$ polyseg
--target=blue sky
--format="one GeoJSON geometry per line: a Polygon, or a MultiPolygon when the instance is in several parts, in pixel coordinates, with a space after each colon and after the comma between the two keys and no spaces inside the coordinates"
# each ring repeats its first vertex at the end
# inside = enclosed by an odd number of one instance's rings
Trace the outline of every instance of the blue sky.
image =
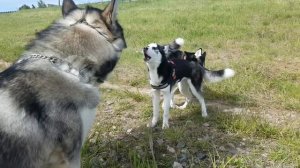
{"type": "MultiPolygon", "coordinates": [[[[29,5],[31,7],[32,4],[36,6],[37,6],[37,1],[39,0],[0,0],[0,12],[7,11],[13,11],[18,10],[18,8],[24,4],[29,5]]],[[[77,4],[87,3],[98,2],[100,2],[104,0],[75,0],[73,1],[77,4]]],[[[58,0],[42,0],[47,4],[58,4],[58,0]]],[[[64,0],[61,0],[61,4],[62,2],[64,0]]]]}

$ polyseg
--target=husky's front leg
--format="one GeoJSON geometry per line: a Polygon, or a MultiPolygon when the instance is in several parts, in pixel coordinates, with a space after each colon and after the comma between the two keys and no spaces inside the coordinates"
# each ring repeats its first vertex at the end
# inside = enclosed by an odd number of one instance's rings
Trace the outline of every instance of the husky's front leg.
{"type": "Polygon", "coordinates": [[[154,127],[155,127],[158,121],[159,117],[159,110],[160,106],[159,108],[160,98],[160,90],[154,89],[152,91],[152,95],[153,111],[153,117],[151,123],[147,126],[154,127]]]}
{"type": "Polygon", "coordinates": [[[163,93],[164,104],[163,109],[164,110],[163,117],[163,124],[162,129],[169,128],[169,122],[168,124],[169,117],[169,113],[171,98],[170,86],[166,88],[162,91],[163,93]]]}

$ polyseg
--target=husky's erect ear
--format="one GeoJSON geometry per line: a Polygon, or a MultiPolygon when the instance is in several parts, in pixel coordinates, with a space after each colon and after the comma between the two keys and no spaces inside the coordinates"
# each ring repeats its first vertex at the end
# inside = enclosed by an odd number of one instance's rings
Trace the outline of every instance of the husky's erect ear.
{"type": "Polygon", "coordinates": [[[200,58],[201,63],[202,61],[202,66],[205,66],[205,64],[206,52],[204,52],[200,58]]]}
{"type": "Polygon", "coordinates": [[[102,14],[102,15],[105,19],[106,23],[110,25],[114,24],[117,20],[118,4],[118,0],[111,0],[110,4],[105,8],[102,14]]]}
{"type": "Polygon", "coordinates": [[[157,48],[162,56],[166,56],[165,47],[166,46],[162,46],[158,44],[157,43],[157,48]]]}
{"type": "Polygon", "coordinates": [[[197,59],[201,57],[203,55],[202,52],[202,48],[198,49],[195,53],[195,55],[197,59]]]}
{"type": "Polygon", "coordinates": [[[78,8],[74,2],[72,1],[74,0],[63,0],[62,11],[62,13],[64,17],[73,10],[78,8]]]}
{"type": "Polygon", "coordinates": [[[203,67],[205,64],[206,52],[202,53],[202,48],[200,48],[200,49],[196,51],[195,55],[196,57],[200,62],[203,67]]]}

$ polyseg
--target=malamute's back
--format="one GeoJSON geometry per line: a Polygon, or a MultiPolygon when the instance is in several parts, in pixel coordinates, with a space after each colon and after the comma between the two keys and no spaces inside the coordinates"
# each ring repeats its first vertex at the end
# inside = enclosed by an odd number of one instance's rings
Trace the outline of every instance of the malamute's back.
{"type": "Polygon", "coordinates": [[[64,17],[53,24],[45,30],[39,33],[37,38],[27,48],[20,59],[9,68],[0,73],[0,168],[7,168],[58,168],[63,167],[76,168],[80,167],[80,149],[95,117],[96,107],[99,101],[98,84],[104,81],[108,73],[112,71],[117,62],[122,51],[126,46],[122,28],[117,20],[117,0],[113,0],[104,10],[88,7],[84,9],[79,9],[72,0],[64,0],[62,12],[64,17]]]}

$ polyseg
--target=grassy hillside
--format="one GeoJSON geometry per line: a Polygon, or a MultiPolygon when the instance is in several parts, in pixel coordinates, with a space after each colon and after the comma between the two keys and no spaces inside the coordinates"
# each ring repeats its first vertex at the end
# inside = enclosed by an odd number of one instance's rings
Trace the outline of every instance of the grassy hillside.
{"type": "MultiPolygon", "coordinates": [[[[109,81],[114,84],[130,86],[140,90],[144,88],[149,88],[148,83],[147,71],[140,50],[150,42],[168,43],[177,37],[185,38],[184,50],[193,51],[201,47],[208,52],[206,66],[210,69],[233,68],[238,74],[232,79],[216,84],[208,84],[205,88],[205,97],[209,105],[208,109],[209,119],[200,118],[199,105],[192,106],[183,111],[177,110],[171,110],[171,129],[164,131],[159,129],[148,130],[145,126],[151,115],[151,101],[149,97],[142,94],[108,89],[100,89],[103,93],[103,101],[99,111],[99,117],[91,136],[83,151],[83,167],[170,167],[175,160],[190,167],[295,167],[300,166],[300,132],[300,65],[300,2],[295,0],[251,0],[247,1],[239,0],[145,0],[129,3],[120,3],[119,19],[125,30],[125,35],[128,45],[122,56],[121,60],[114,72],[110,76],[109,81]]],[[[60,16],[60,9],[56,8],[38,10],[32,10],[0,15],[0,59],[7,61],[14,61],[22,52],[27,42],[34,38],[34,33],[48,26],[52,21],[60,16]]]]}

